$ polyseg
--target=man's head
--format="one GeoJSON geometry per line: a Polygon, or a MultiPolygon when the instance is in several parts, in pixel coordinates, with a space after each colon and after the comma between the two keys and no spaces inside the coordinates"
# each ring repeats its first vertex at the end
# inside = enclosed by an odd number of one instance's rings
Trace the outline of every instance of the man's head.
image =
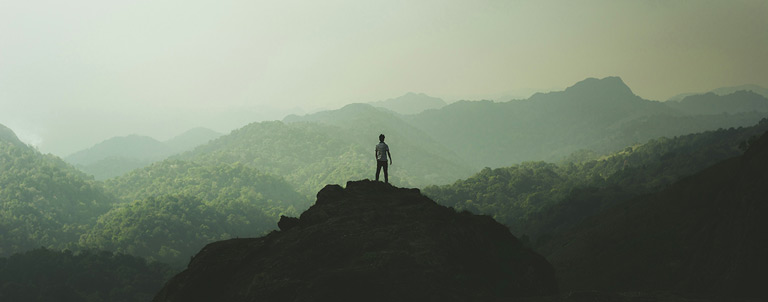
{"type": "Polygon", "coordinates": [[[380,142],[383,142],[385,140],[385,136],[384,134],[380,134],[379,137],[380,142]]]}

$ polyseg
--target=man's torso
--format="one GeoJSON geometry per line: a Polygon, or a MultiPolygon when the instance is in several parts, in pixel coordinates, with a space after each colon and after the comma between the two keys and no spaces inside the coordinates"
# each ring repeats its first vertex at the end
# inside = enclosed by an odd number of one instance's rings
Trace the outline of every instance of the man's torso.
{"type": "Polygon", "coordinates": [[[384,142],[380,142],[380,143],[376,145],[377,159],[379,161],[387,161],[387,151],[389,151],[388,145],[384,142]]]}

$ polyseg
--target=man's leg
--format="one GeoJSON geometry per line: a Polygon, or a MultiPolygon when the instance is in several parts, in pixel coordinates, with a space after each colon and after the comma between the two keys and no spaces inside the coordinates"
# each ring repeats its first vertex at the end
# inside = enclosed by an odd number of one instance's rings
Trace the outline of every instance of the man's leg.
{"type": "MultiPolygon", "coordinates": [[[[377,167],[375,176],[376,181],[379,181],[379,177],[381,170],[382,166],[382,162],[381,161],[377,161],[377,167]]],[[[385,178],[387,173],[385,169],[385,178]]]]}
{"type": "Polygon", "coordinates": [[[388,163],[386,162],[382,162],[382,166],[383,166],[385,182],[388,183],[388,163]]]}

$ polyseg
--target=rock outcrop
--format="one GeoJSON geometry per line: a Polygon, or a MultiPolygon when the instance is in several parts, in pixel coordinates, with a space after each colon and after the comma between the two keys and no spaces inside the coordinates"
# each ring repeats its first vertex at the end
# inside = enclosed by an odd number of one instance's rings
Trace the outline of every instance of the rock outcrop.
{"type": "Polygon", "coordinates": [[[283,218],[280,229],[260,238],[226,240],[207,245],[191,261],[187,269],[170,280],[153,301],[444,301],[486,301],[509,300],[514,297],[543,295],[556,293],[557,289],[553,268],[544,258],[523,246],[506,228],[489,217],[463,213],[438,205],[415,189],[398,188],[382,183],[365,180],[347,183],[346,189],[336,185],[328,185],[317,194],[317,202],[297,219],[283,218]]]}

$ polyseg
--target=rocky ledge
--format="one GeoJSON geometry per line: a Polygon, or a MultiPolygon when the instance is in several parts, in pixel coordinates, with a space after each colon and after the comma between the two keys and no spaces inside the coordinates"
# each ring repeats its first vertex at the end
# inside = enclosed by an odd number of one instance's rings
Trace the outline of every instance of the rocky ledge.
{"type": "Polygon", "coordinates": [[[414,189],[397,188],[385,183],[364,180],[347,183],[346,188],[329,184],[318,193],[316,203],[298,218],[283,217],[278,225],[281,229],[259,238],[225,240],[207,245],[191,260],[187,269],[170,280],[153,301],[438,301],[488,301],[507,300],[516,297],[556,294],[557,286],[553,268],[543,257],[526,248],[506,228],[489,217],[454,210],[437,204],[414,189]]]}

